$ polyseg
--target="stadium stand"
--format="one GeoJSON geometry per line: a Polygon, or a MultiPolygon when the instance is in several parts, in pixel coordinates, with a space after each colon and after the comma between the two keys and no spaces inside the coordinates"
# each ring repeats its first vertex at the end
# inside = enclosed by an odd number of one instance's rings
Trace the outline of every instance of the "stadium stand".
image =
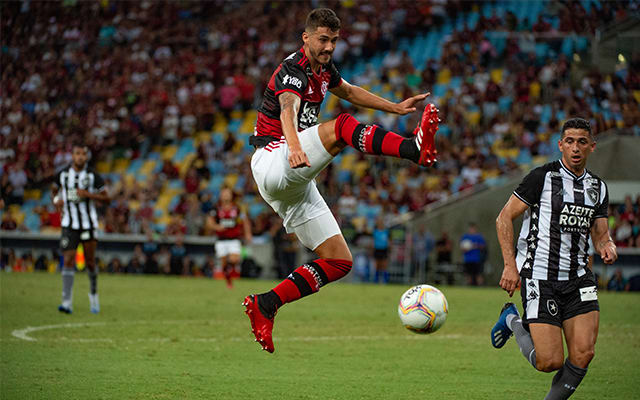
{"type": "MultiPolygon", "coordinates": [[[[70,159],[70,142],[80,138],[90,146],[93,166],[107,179],[113,200],[106,208],[101,228],[107,233],[207,235],[203,221],[222,186],[229,186],[241,194],[253,220],[270,222],[272,213],[257,194],[248,166],[252,150],[246,139],[252,134],[256,115],[254,110],[274,65],[300,46],[299,28],[278,17],[285,11],[294,20],[302,20],[312,2],[67,2],[9,3],[4,7],[7,23],[2,24],[2,82],[0,112],[0,180],[5,204],[1,228],[43,232],[59,230],[60,217],[51,204],[49,181],[70,159]]],[[[347,151],[317,179],[343,226],[353,231],[352,240],[371,231],[376,217],[382,214],[388,221],[481,184],[501,185],[510,172],[527,169],[554,156],[559,127],[565,117],[579,114],[589,118],[598,133],[615,127],[640,136],[640,56],[627,60],[616,72],[602,72],[584,62],[595,29],[638,14],[637,3],[588,1],[573,2],[513,1],[477,2],[456,1],[399,3],[390,6],[379,2],[325,2],[343,18],[342,37],[334,57],[345,79],[394,100],[423,91],[430,91],[444,118],[437,141],[441,159],[434,169],[423,170],[403,162],[367,157],[347,151]]],[[[396,117],[376,112],[355,110],[331,96],[322,107],[325,120],[347,109],[364,121],[379,121],[389,130],[411,133],[418,116],[396,117]]],[[[638,246],[638,198],[634,219],[614,207],[611,224],[614,236],[631,228],[633,240],[621,234],[621,243],[638,246]]],[[[255,224],[256,236],[269,231],[269,224],[255,224]]]]}

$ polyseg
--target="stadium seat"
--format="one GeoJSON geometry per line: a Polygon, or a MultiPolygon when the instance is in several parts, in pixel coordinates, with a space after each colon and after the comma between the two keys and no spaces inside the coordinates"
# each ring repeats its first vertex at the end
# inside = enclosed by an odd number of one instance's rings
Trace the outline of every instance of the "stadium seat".
{"type": "Polygon", "coordinates": [[[114,161],[112,173],[113,172],[120,174],[125,173],[129,165],[130,161],[129,159],[117,159],[114,161]]]}

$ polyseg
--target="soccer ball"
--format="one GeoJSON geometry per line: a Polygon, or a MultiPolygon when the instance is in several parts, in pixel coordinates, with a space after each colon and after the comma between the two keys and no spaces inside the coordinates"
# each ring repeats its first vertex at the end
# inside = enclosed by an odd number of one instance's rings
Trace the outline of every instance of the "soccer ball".
{"type": "Polygon", "coordinates": [[[408,329],[414,332],[424,334],[435,332],[442,327],[446,320],[448,313],[448,303],[443,293],[435,287],[425,284],[412,287],[403,294],[398,305],[398,314],[403,325],[408,329]]]}

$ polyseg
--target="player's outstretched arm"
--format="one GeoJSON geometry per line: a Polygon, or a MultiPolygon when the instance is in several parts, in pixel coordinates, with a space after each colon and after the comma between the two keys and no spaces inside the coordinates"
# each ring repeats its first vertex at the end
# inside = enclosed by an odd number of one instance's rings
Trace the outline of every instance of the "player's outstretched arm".
{"type": "Polygon", "coordinates": [[[416,104],[424,100],[430,93],[420,94],[409,98],[399,103],[395,103],[378,96],[358,86],[350,84],[343,78],[341,84],[334,88],[330,89],[331,93],[357,106],[365,107],[396,114],[403,115],[416,111],[416,104]]]}
{"type": "Polygon", "coordinates": [[[280,119],[284,136],[289,148],[289,155],[288,160],[291,168],[311,167],[307,156],[302,149],[297,133],[298,129],[297,120],[298,111],[300,107],[301,101],[300,97],[293,93],[286,91],[278,96],[281,109],[280,119]]]}
{"type": "Polygon", "coordinates": [[[594,222],[591,232],[592,239],[595,249],[600,255],[605,264],[611,264],[617,260],[617,250],[615,244],[610,235],[608,229],[607,218],[597,218],[594,222]]]}
{"type": "Polygon", "coordinates": [[[496,220],[496,230],[502,253],[504,264],[502,276],[499,284],[511,297],[518,285],[520,278],[516,265],[514,245],[514,237],[513,220],[525,212],[528,207],[528,205],[514,195],[512,195],[501,211],[496,220]]]}

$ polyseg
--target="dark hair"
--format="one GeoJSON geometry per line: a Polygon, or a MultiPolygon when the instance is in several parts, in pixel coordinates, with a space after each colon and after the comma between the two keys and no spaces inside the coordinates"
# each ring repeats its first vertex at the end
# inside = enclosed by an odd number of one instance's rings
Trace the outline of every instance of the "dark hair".
{"type": "Polygon", "coordinates": [[[72,148],[76,148],[76,147],[84,149],[88,148],[87,147],[83,141],[79,140],[74,140],[72,143],[72,148]]]}
{"type": "Polygon", "coordinates": [[[587,131],[591,140],[595,140],[591,128],[589,121],[579,117],[575,117],[568,120],[563,124],[562,131],[562,138],[566,130],[571,129],[578,129],[587,131]]]}
{"type": "Polygon", "coordinates": [[[326,8],[319,8],[313,10],[308,14],[305,25],[305,30],[310,33],[315,31],[318,27],[326,27],[334,32],[338,31],[341,27],[341,22],[333,10],[326,8]]]}

